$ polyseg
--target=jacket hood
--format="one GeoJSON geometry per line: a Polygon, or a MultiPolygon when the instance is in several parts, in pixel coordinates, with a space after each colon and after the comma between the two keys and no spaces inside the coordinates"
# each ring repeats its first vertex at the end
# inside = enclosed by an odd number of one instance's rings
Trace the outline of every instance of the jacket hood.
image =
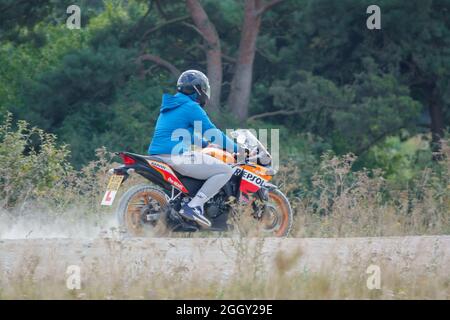
{"type": "Polygon", "coordinates": [[[181,93],[176,93],[175,95],[167,94],[163,94],[161,108],[160,107],[160,112],[166,112],[170,110],[174,109],[180,106],[185,103],[192,101],[195,101],[196,96],[196,92],[195,94],[189,96],[181,93]]]}

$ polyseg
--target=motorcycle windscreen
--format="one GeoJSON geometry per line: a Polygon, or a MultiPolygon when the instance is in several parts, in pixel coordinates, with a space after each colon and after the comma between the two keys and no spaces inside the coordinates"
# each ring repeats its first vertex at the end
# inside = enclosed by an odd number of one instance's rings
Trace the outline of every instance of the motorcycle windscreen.
{"type": "Polygon", "coordinates": [[[268,165],[272,162],[272,158],[270,154],[265,147],[256,137],[249,129],[238,129],[230,133],[231,137],[236,138],[238,144],[253,151],[256,147],[258,151],[259,161],[262,165],[268,165]]]}

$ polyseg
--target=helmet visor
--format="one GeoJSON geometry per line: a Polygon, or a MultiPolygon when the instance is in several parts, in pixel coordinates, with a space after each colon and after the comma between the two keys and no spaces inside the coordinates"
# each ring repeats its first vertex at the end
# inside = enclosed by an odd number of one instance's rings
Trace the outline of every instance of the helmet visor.
{"type": "Polygon", "coordinates": [[[206,95],[208,98],[209,99],[210,99],[210,95],[211,91],[210,87],[209,82],[206,82],[206,87],[204,91],[206,95]]]}

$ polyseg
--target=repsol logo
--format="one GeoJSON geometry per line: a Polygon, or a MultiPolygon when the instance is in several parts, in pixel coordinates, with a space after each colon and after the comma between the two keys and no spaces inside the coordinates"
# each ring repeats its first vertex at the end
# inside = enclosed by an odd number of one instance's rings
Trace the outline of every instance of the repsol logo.
{"type": "MultiPolygon", "coordinates": [[[[255,175],[248,171],[244,170],[242,177],[245,180],[254,184],[258,185],[262,187],[264,185],[265,181],[265,180],[256,175],[255,175]]],[[[238,176],[241,174],[242,170],[243,169],[236,169],[235,173],[233,174],[238,176]]]]}
{"type": "Polygon", "coordinates": [[[153,166],[157,167],[164,170],[165,170],[169,169],[164,165],[160,163],[152,161],[149,161],[149,164],[153,166]]]}
{"type": "Polygon", "coordinates": [[[183,189],[183,185],[177,181],[173,179],[171,178],[173,177],[168,177],[168,182],[173,184],[179,189],[183,189]]]}

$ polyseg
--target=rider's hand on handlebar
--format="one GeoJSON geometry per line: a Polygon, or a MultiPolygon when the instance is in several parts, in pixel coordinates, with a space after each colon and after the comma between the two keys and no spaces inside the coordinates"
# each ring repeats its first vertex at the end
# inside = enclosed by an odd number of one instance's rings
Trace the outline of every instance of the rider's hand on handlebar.
{"type": "Polygon", "coordinates": [[[254,150],[249,153],[249,156],[252,157],[256,156],[258,153],[258,149],[255,148],[254,150]]]}
{"type": "Polygon", "coordinates": [[[239,158],[243,158],[247,159],[256,156],[258,152],[257,153],[257,149],[256,149],[252,151],[246,148],[240,148],[240,150],[236,153],[233,154],[233,155],[236,161],[239,158]]]}

